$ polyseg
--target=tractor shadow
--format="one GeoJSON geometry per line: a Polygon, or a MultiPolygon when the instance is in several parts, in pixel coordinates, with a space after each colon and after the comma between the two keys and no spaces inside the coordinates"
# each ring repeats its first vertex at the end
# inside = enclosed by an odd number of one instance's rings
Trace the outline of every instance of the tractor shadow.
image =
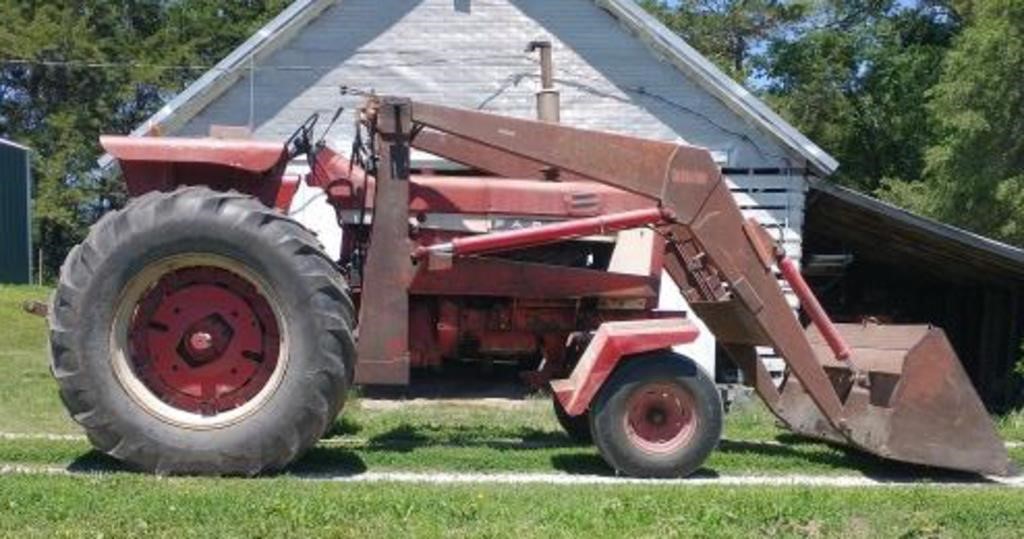
{"type": "MultiPolygon", "coordinates": [[[[375,467],[380,463],[399,470],[414,463],[417,469],[458,469],[487,472],[543,471],[545,461],[555,471],[575,475],[593,475],[613,477],[617,474],[605,463],[594,446],[577,444],[562,432],[528,427],[461,426],[402,423],[382,433],[360,440],[356,447],[342,447],[325,444],[318,445],[289,470],[306,474],[354,475],[367,470],[365,459],[375,467]],[[448,449],[453,450],[450,456],[442,452],[448,449]],[[426,465],[435,462],[436,467],[426,465]]],[[[989,483],[984,476],[886,460],[854,449],[788,434],[781,434],[768,441],[722,440],[705,465],[692,477],[705,478],[744,475],[858,475],[884,482],[989,483]]],[[[332,431],[337,436],[357,436],[361,429],[359,425],[342,421],[332,431]]]]}
{"type": "MultiPolygon", "coordinates": [[[[962,472],[888,460],[847,446],[807,438],[792,434],[784,433],[776,436],[774,441],[765,442],[723,439],[711,458],[713,462],[716,453],[731,460],[749,463],[764,462],[764,471],[776,472],[781,469],[792,470],[791,474],[822,474],[859,475],[882,482],[986,483],[992,482],[981,474],[962,472]]],[[[756,468],[747,473],[764,473],[756,468]]]]}
{"type": "MultiPolygon", "coordinates": [[[[278,472],[273,472],[259,475],[256,477],[275,477],[291,475],[308,475],[313,476],[327,472],[334,476],[356,475],[367,471],[367,467],[359,456],[354,452],[336,448],[327,450],[316,447],[307,452],[305,456],[295,463],[278,472]],[[327,455],[321,454],[329,451],[327,455]]],[[[127,465],[99,451],[92,450],[76,458],[66,467],[67,471],[76,474],[91,475],[89,474],[104,475],[126,473],[135,474],[145,472],[127,465]]],[[[210,477],[233,477],[232,475],[210,477]]]]}
{"type": "MultiPolygon", "coordinates": [[[[697,478],[711,478],[742,475],[810,475],[826,477],[830,475],[860,475],[880,482],[899,483],[993,483],[989,478],[975,473],[955,471],[888,460],[849,447],[803,438],[795,435],[781,434],[773,441],[743,441],[723,439],[703,467],[690,477],[697,478]]],[[[595,451],[573,454],[552,455],[552,466],[563,473],[611,476],[615,474],[595,451]]]]}
{"type": "Polygon", "coordinates": [[[337,439],[328,438],[311,450],[288,471],[302,474],[343,476],[357,474],[366,470],[366,461],[397,469],[407,469],[411,465],[418,469],[449,469],[454,465],[466,471],[495,472],[537,471],[539,463],[549,459],[554,468],[568,473],[612,475],[611,471],[597,453],[593,446],[575,442],[562,432],[529,427],[498,428],[482,426],[436,425],[416,423],[401,423],[384,432],[362,439],[358,437],[361,428],[355,424],[346,425],[342,421],[330,431],[337,439]]]}
{"type": "MultiPolygon", "coordinates": [[[[616,473],[604,461],[593,446],[578,444],[561,432],[524,427],[500,429],[497,437],[493,428],[402,424],[351,447],[322,443],[309,450],[300,460],[273,476],[331,477],[335,478],[358,475],[369,471],[368,460],[375,466],[379,463],[400,469],[421,458],[415,452],[424,451],[422,458],[437,461],[437,469],[446,469],[448,464],[469,464],[471,470],[484,473],[491,472],[539,471],[538,462],[548,461],[553,470],[568,474],[615,477],[616,473]],[[454,449],[450,458],[431,449],[454,449]],[[485,453],[475,453],[473,449],[483,449],[485,453]]],[[[782,433],[772,441],[747,441],[723,439],[711,456],[706,466],[691,477],[700,478],[743,475],[860,475],[883,482],[900,483],[992,483],[985,476],[890,461],[850,448],[782,433]]],[[[134,473],[138,471],[98,451],[88,451],[75,459],[66,467],[69,472],[80,474],[134,473]]],[[[338,436],[351,436],[360,430],[358,425],[341,421],[331,432],[338,436]]]]}
{"type": "Polygon", "coordinates": [[[116,459],[96,450],[90,450],[74,459],[67,467],[67,471],[74,473],[89,474],[134,473],[138,471],[116,459]]]}

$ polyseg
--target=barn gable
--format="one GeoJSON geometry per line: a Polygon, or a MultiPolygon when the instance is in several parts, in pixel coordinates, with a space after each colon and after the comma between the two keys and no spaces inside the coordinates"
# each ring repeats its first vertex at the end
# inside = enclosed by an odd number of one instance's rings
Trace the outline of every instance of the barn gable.
{"type": "Polygon", "coordinates": [[[260,137],[282,136],[308,111],[330,109],[335,102],[338,83],[509,114],[531,115],[536,73],[535,59],[521,50],[527,41],[543,36],[555,42],[557,74],[564,99],[567,123],[661,139],[684,140],[713,149],[724,166],[805,168],[820,176],[833,172],[838,163],[630,0],[394,0],[385,9],[372,0],[299,0],[291,6],[136,131],[137,135],[158,127],[162,133],[203,134],[210,123],[225,122],[253,126],[260,137]]]}
{"type": "MultiPolygon", "coordinates": [[[[374,0],[344,0],[328,8],[282,47],[244,72],[240,80],[184,125],[180,133],[203,136],[214,123],[252,125],[258,138],[282,139],[313,111],[326,112],[342,100],[337,89],[343,85],[421,100],[524,117],[533,116],[538,70],[534,57],[523,50],[528,41],[540,37],[553,40],[557,84],[563,96],[563,122],[577,126],[653,138],[685,141],[712,149],[725,166],[782,167],[791,159],[777,142],[751,125],[667,62],[663,62],[612,17],[588,0],[538,1],[473,0],[463,9],[449,0],[402,1],[403,6],[384,9],[374,0]]],[[[348,125],[337,131],[340,139],[348,139],[348,125]]],[[[356,98],[348,98],[348,105],[357,105],[356,98]]]]}

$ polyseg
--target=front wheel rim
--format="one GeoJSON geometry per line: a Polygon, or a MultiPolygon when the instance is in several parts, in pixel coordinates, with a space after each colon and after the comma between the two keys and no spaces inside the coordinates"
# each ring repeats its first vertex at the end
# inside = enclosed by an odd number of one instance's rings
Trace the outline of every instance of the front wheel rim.
{"type": "Polygon", "coordinates": [[[128,283],[118,303],[111,335],[113,368],[118,380],[132,398],[153,416],[179,426],[196,429],[220,428],[240,421],[262,407],[278,387],[288,362],[287,329],[276,300],[262,279],[236,260],[215,254],[190,254],[172,257],[147,266],[128,283]]]}
{"type": "Polygon", "coordinates": [[[648,453],[655,454],[670,454],[689,444],[695,436],[699,422],[694,397],[688,390],[674,383],[659,382],[645,384],[633,390],[626,400],[626,413],[623,419],[626,436],[634,446],[648,453]]]}

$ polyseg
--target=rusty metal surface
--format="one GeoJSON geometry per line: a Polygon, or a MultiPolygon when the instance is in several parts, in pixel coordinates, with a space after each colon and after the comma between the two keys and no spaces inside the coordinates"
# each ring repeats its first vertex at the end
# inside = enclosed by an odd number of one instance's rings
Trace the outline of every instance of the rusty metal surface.
{"type": "MultiPolygon", "coordinates": [[[[747,308],[761,334],[766,337],[785,359],[831,425],[838,426],[843,418],[842,405],[774,277],[764,266],[743,230],[744,221],[717,167],[706,150],[688,146],[595,132],[535,121],[499,117],[489,114],[415,102],[413,106],[414,120],[419,124],[582,175],[611,186],[649,197],[673,212],[678,224],[667,231],[681,237],[692,237],[709,261],[728,284],[734,298],[747,308]]],[[[677,282],[682,289],[691,289],[689,277],[685,282],[677,282]]],[[[715,302],[718,297],[704,298],[715,302]]],[[[677,281],[683,278],[673,272],[677,281]]]]}
{"type": "MultiPolygon", "coordinates": [[[[836,340],[805,334],[767,261],[762,234],[752,233],[706,149],[581,130],[553,124],[494,116],[478,112],[417,103],[412,105],[414,122],[511,155],[571,172],[651,199],[665,210],[668,224],[659,228],[668,240],[664,263],[672,278],[706,316],[705,322],[750,377],[764,401],[793,431],[853,446],[892,459],[983,473],[1006,474],[1013,470],[991,422],[944,336],[938,331],[833,327],[822,310],[818,326],[834,331],[836,340]],[[787,363],[789,376],[780,394],[773,389],[753,348],[755,344],[770,345],[787,363]],[[850,362],[840,361],[844,353],[842,343],[849,343],[850,362]],[[851,369],[861,361],[866,368],[851,369]],[[829,345],[840,353],[828,354],[829,345]]],[[[578,392],[578,384],[567,380],[552,382],[558,397],[578,392]]],[[[568,402],[577,414],[583,410],[576,397],[568,402]]]]}
{"type": "Polygon", "coordinates": [[[603,271],[514,261],[497,258],[460,258],[454,260],[450,269],[434,271],[424,268],[417,272],[410,289],[411,294],[428,295],[487,296],[517,298],[634,298],[657,297],[658,279],[645,275],[617,274],[603,271]]]}
{"type": "Polygon", "coordinates": [[[506,178],[520,178],[549,179],[555,177],[560,181],[586,181],[590,179],[569,171],[555,169],[542,162],[515,155],[487,145],[454,135],[425,130],[417,135],[412,142],[413,147],[467,166],[506,178]]]}
{"type": "Polygon", "coordinates": [[[376,121],[379,130],[380,164],[376,183],[374,225],[371,229],[369,253],[364,268],[358,329],[356,383],[407,385],[409,377],[409,301],[408,288],[412,280],[414,268],[411,261],[412,243],[409,238],[409,171],[407,167],[409,156],[408,138],[411,128],[408,122],[410,105],[407,100],[387,100],[382,101],[376,121]]]}
{"type": "Polygon", "coordinates": [[[552,382],[552,390],[570,416],[576,416],[585,412],[594,396],[622,358],[639,353],[668,348],[675,345],[691,342],[697,338],[699,330],[687,319],[671,318],[662,320],[645,320],[629,322],[615,322],[603,324],[598,330],[568,378],[552,382]]]}
{"type": "Polygon", "coordinates": [[[838,324],[837,329],[851,345],[851,358],[868,379],[857,379],[847,364],[833,359],[819,332],[811,327],[807,339],[822,351],[819,355],[847,409],[846,430],[837,430],[828,424],[811,402],[809,396],[796,380],[785,380],[778,408],[784,421],[795,432],[809,437],[841,443],[891,459],[930,466],[997,475],[1011,475],[1016,471],[990,417],[942,331],[928,326],[891,326],[868,324],[838,324]]]}
{"type": "Polygon", "coordinates": [[[591,235],[596,235],[655,224],[664,220],[666,215],[660,207],[638,210],[570,220],[513,230],[500,231],[487,234],[455,238],[448,242],[418,247],[413,256],[422,259],[432,253],[438,252],[458,256],[490,253],[563,241],[591,235]]]}
{"type": "MultiPolygon", "coordinates": [[[[417,102],[413,110],[415,121],[420,124],[564,170],[658,200],[669,177],[671,160],[680,147],[675,144],[579,129],[550,123],[498,116],[486,113],[417,102]]],[[[710,156],[704,151],[703,156],[713,166],[710,156]]]]}
{"type": "Polygon", "coordinates": [[[892,458],[918,463],[1000,475],[1012,475],[1015,469],[989,415],[986,411],[943,332],[934,328],[908,353],[902,376],[891,397],[890,406],[892,410],[890,433],[887,448],[892,458]]]}

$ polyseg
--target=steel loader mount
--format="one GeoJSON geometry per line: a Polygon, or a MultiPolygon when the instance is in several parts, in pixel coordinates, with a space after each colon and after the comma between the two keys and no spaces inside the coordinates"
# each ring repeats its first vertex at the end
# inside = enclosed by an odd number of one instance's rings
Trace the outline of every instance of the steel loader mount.
{"type": "Polygon", "coordinates": [[[694,339],[699,331],[682,313],[656,311],[660,277],[665,270],[771,411],[794,433],[850,446],[891,460],[986,474],[1015,473],[1002,441],[941,329],[926,326],[832,325],[795,265],[756,221],[744,220],[717,166],[703,149],[387,97],[368,96],[358,113],[358,141],[348,157],[313,139],[315,114],[283,145],[240,140],[104,137],[103,146],[119,160],[132,199],[124,209],[106,215],[67,257],[50,311],[53,369],[63,401],[97,448],[139,469],[163,474],[257,474],[283,469],[317,441],[339,415],[351,384],[409,384],[411,370],[477,360],[520,364],[525,382],[552,392],[554,410],[569,436],[592,441],[613,469],[634,476],[677,477],[695,472],[718,443],[724,413],[713,380],[694,362],[671,349],[694,339]],[[323,191],[343,230],[340,259],[326,257],[316,237],[286,214],[302,181],[323,191]],[[412,147],[468,166],[445,176],[411,168],[412,147]],[[787,378],[776,388],[755,348],[768,347],[787,362],[787,378]],[[783,293],[778,276],[790,284],[811,324],[806,331],[783,293]],[[285,174],[285,164],[305,153],[312,171],[302,178],[285,174]]]}

